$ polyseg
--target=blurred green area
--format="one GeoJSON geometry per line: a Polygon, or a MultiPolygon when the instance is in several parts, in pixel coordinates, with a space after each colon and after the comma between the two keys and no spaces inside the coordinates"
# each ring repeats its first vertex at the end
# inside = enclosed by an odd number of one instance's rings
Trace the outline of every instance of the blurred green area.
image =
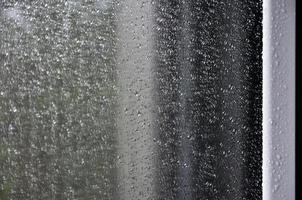
{"type": "Polygon", "coordinates": [[[114,196],[115,174],[115,100],[116,96],[115,81],[115,25],[114,4],[108,0],[106,5],[100,4],[100,0],[88,1],[13,1],[5,0],[1,9],[0,24],[0,131],[0,199],[65,199],[110,199],[114,196]]]}

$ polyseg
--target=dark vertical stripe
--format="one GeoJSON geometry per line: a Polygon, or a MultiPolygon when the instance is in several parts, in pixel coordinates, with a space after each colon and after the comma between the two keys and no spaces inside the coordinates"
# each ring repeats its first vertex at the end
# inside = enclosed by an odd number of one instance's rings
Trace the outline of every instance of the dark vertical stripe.
{"type": "Polygon", "coordinates": [[[156,14],[155,19],[155,31],[156,35],[155,42],[156,53],[155,58],[157,67],[156,68],[155,87],[157,100],[155,99],[157,107],[156,127],[157,125],[156,141],[158,157],[156,168],[157,169],[156,188],[159,199],[175,199],[178,192],[178,169],[179,163],[178,158],[179,140],[180,108],[179,104],[180,78],[180,66],[177,53],[179,44],[180,18],[181,12],[180,5],[180,1],[176,0],[160,0],[155,6],[155,10],[156,14]]]}
{"type": "Polygon", "coordinates": [[[186,6],[177,1],[159,1],[156,7],[155,27],[156,39],[156,52],[157,73],[155,79],[157,92],[158,122],[157,145],[158,153],[158,189],[159,199],[261,199],[262,193],[262,126],[262,1],[197,1],[186,1],[186,6]],[[187,135],[188,139],[184,139],[187,135]]]}

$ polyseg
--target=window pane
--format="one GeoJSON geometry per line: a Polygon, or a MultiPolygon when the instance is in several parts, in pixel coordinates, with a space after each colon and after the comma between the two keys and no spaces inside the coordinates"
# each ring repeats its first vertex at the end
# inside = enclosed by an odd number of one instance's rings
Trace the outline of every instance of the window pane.
{"type": "Polygon", "coordinates": [[[3,0],[0,5],[0,199],[22,200],[27,199],[54,199],[59,200],[90,199],[262,199],[262,0],[250,1],[156,0],[65,0],[48,1],[44,0],[3,0]]]}

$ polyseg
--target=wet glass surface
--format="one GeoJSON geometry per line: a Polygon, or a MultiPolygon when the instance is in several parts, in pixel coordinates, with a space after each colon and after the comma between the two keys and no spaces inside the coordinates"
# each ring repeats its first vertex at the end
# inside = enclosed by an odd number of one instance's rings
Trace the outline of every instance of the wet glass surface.
{"type": "Polygon", "coordinates": [[[146,0],[57,0],[53,1],[39,0],[3,0],[0,4],[0,199],[22,200],[54,199],[58,200],[89,199],[228,199],[262,199],[262,194],[262,109],[262,1],[232,1],[146,0]]]}

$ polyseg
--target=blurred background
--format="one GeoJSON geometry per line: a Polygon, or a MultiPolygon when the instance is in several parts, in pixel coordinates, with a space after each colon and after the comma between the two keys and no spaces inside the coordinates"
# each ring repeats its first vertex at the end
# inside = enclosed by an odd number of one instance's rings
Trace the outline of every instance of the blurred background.
{"type": "Polygon", "coordinates": [[[23,0],[3,0],[0,5],[0,199],[23,200],[53,199],[58,200],[129,199],[218,199],[262,199],[262,1],[236,0],[232,1],[146,0],[23,0]]]}

